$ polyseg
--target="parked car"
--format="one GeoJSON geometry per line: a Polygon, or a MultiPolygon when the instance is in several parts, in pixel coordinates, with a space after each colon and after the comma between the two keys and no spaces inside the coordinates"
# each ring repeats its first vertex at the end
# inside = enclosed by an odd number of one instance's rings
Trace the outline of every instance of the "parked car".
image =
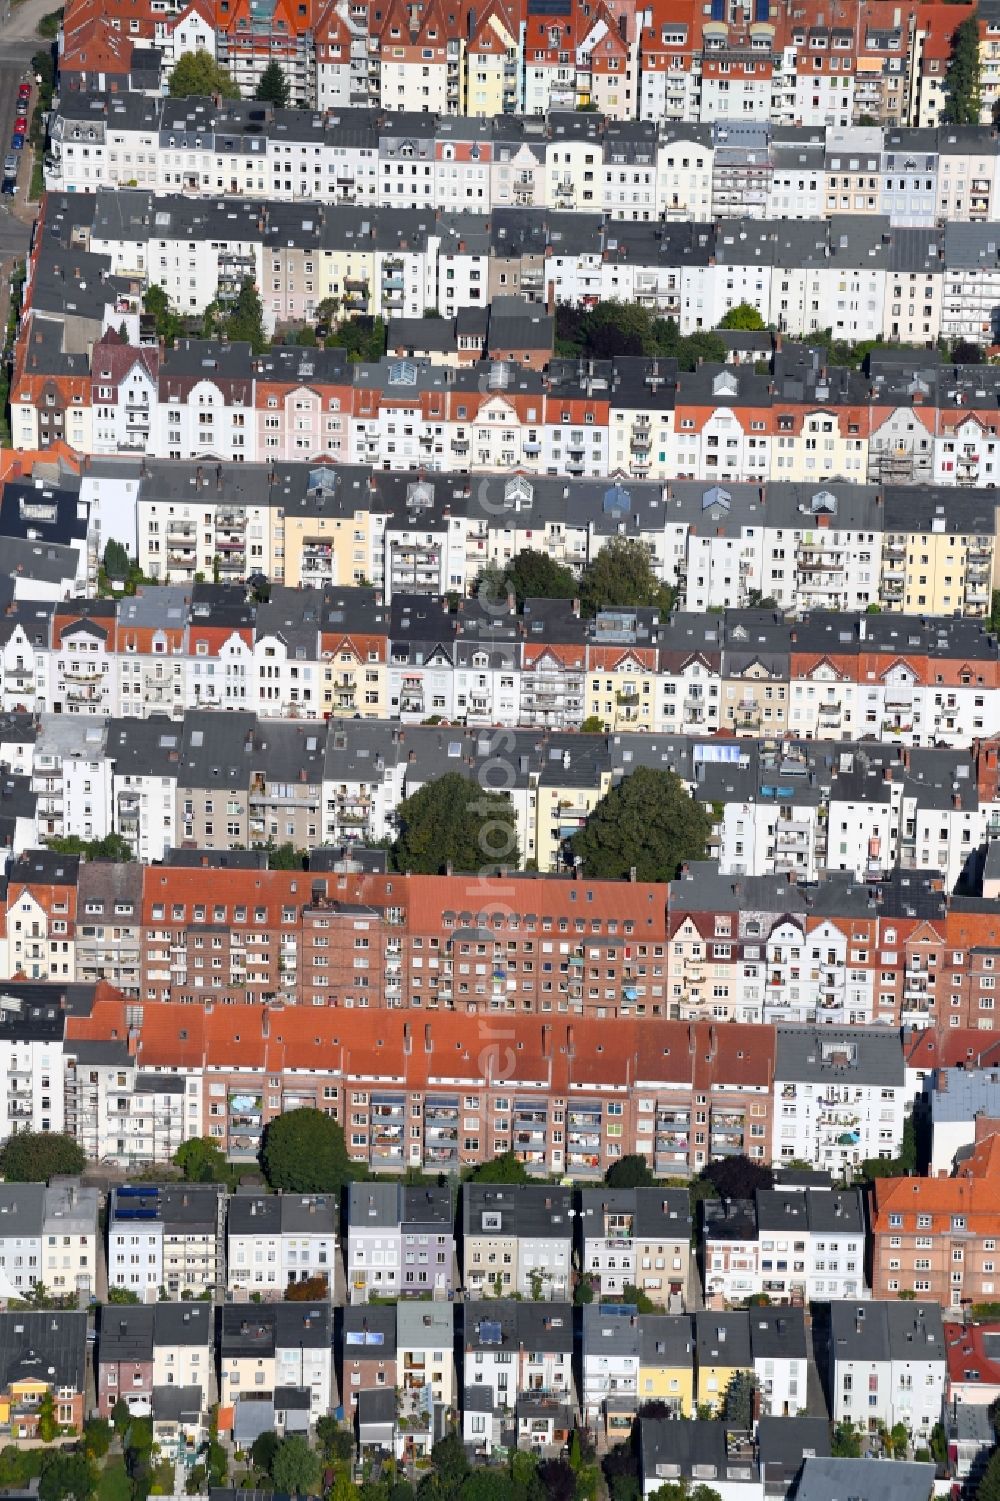
{"type": "Polygon", "coordinates": [[[0,195],[8,195],[13,196],[16,192],[16,182],[13,177],[5,176],[0,184],[0,195]]]}
{"type": "Polygon", "coordinates": [[[16,152],[23,150],[25,138],[23,133],[14,133],[11,139],[11,149],[16,152]]]}
{"type": "Polygon", "coordinates": [[[27,133],[28,124],[26,116],[18,116],[15,121],[14,128],[15,132],[23,134],[27,133]]]}

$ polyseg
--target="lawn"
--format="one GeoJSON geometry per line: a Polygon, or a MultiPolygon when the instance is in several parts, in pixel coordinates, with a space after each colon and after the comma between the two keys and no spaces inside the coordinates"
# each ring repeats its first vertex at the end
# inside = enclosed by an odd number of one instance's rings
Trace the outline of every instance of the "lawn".
{"type": "Polygon", "coordinates": [[[122,1459],[119,1455],[109,1459],[108,1464],[100,1474],[97,1490],[97,1501],[131,1501],[131,1485],[122,1459]]]}

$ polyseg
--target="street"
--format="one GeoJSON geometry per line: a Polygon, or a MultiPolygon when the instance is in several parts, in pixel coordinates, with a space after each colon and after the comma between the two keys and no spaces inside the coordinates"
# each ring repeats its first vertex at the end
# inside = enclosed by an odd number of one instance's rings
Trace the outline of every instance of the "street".
{"type": "MultiPolygon", "coordinates": [[[[30,78],[30,59],[45,43],[37,36],[37,27],[42,17],[57,7],[53,0],[25,0],[12,9],[8,0],[0,0],[0,143],[6,156],[15,117],[18,87],[23,78],[30,78]]],[[[32,228],[37,206],[27,204],[32,172],[33,153],[26,144],[19,171],[16,196],[0,199],[0,344],[6,327],[9,308],[11,274],[16,260],[24,256],[29,248],[32,228]]],[[[37,97],[32,77],[33,91],[31,105],[33,110],[37,97]]]]}
{"type": "MultiPolygon", "coordinates": [[[[0,67],[5,71],[9,66],[22,71],[35,52],[45,44],[37,37],[37,27],[42,17],[58,8],[57,0],[25,0],[10,11],[8,20],[3,19],[8,13],[6,0],[0,0],[0,55],[3,61],[0,67]]],[[[0,106],[6,111],[5,96],[0,91],[0,106]]],[[[16,78],[13,91],[16,95],[16,78]]]]}

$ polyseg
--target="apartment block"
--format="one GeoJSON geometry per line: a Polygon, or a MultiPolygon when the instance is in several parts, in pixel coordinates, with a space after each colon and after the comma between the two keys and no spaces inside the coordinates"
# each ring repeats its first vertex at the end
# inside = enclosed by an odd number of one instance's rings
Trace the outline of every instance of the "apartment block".
{"type": "Polygon", "coordinates": [[[297,1283],[323,1280],[332,1291],[334,1270],[337,1253],[338,1206],[330,1195],[236,1194],[229,1201],[226,1223],[227,1290],[234,1295],[284,1298],[286,1291],[297,1283]]]}
{"type": "Polygon", "coordinates": [[[901,1422],[913,1436],[928,1434],[941,1417],[947,1367],[940,1307],[935,1302],[870,1302],[866,1304],[835,1302],[831,1305],[830,1376],[834,1421],[848,1420],[872,1431],[881,1423],[889,1428],[901,1422]]]}
{"type": "Polygon", "coordinates": [[[223,1277],[225,1195],[219,1187],[203,1185],[142,1185],[122,1185],[112,1190],[109,1205],[107,1239],[109,1285],[127,1288],[145,1301],[155,1301],[161,1288],[174,1297],[186,1292],[190,1298],[218,1288],[223,1277]]]}

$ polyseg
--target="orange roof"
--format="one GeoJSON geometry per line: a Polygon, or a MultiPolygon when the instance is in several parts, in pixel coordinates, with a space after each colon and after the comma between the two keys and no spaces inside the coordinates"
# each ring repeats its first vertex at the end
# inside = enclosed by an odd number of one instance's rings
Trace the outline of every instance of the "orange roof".
{"type": "Polygon", "coordinates": [[[970,1232],[995,1233],[997,1215],[1000,1211],[1000,1178],[995,1175],[988,1178],[961,1177],[957,1178],[888,1178],[875,1181],[872,1226],[875,1234],[886,1233],[890,1227],[889,1215],[893,1216],[892,1229],[915,1230],[918,1215],[950,1222],[952,1215],[964,1216],[970,1232]]]}
{"type": "MultiPolygon", "coordinates": [[[[136,1055],[144,1067],[234,1069],[273,1073],[294,1069],[317,1075],[378,1079],[424,1090],[454,1080],[499,1084],[515,1070],[518,1080],[536,1081],[559,1093],[570,1093],[574,1087],[632,1089],[638,1081],[711,1087],[715,1083],[769,1088],[773,1079],[774,1028],[731,1023],[724,1027],[651,1019],[618,1019],[612,1027],[603,1021],[530,1015],[506,1019],[501,1042],[484,1044],[463,1013],[428,1013],[422,1009],[359,1012],[337,1009],[251,1005],[240,1007],[145,1003],[136,1038],[136,1055]]],[[[89,1037],[126,1036],[124,1001],[102,1001],[91,1017],[67,1019],[67,1043],[89,1037]]]]}

